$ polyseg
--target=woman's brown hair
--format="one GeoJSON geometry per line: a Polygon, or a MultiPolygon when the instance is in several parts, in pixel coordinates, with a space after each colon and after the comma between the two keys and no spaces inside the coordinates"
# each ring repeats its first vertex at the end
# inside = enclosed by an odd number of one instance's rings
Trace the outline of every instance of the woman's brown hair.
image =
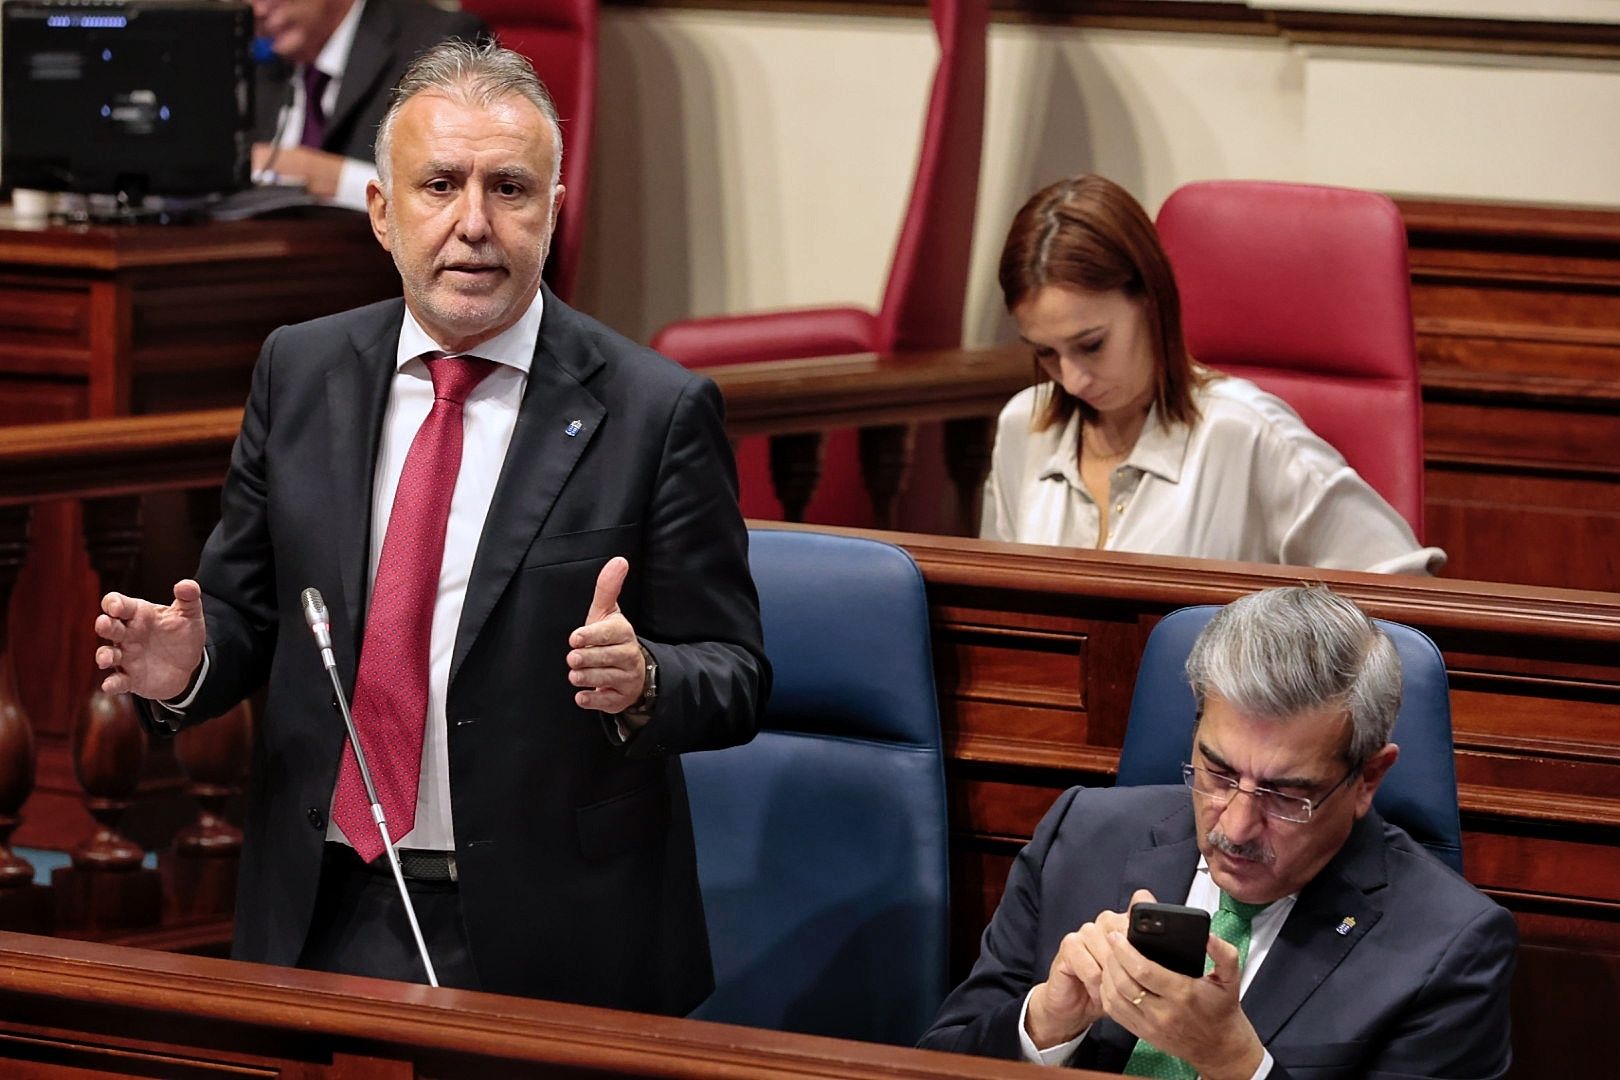
{"type": "MultiPolygon", "coordinates": [[[[1035,193],[1015,216],[1002,252],[998,277],[1009,312],[1046,285],[1066,285],[1100,293],[1117,289],[1142,302],[1155,354],[1156,380],[1155,403],[1164,422],[1195,423],[1199,415],[1191,393],[1201,379],[1188,352],[1182,328],[1179,296],[1173,272],[1150,219],[1137,201],[1119,185],[1101,176],[1086,174],[1052,184],[1035,193]]],[[[1045,408],[1035,419],[1036,431],[1065,424],[1077,408],[1085,420],[1095,420],[1095,412],[1054,383],[1045,408]]],[[[1037,362],[1037,380],[1046,378],[1037,362]]]]}

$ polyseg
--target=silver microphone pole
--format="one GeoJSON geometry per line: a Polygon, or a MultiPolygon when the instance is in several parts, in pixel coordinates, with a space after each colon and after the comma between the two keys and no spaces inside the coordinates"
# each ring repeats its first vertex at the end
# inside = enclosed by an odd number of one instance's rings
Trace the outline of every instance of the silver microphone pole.
{"type": "Polygon", "coordinates": [[[320,592],[313,588],[305,588],[300,597],[306,620],[320,649],[322,662],[329,676],[357,761],[362,782],[390,864],[429,983],[436,988],[439,984],[403,876],[395,845],[388,828],[350,712],[336,667],[332,649],[328,611],[320,592]]]}

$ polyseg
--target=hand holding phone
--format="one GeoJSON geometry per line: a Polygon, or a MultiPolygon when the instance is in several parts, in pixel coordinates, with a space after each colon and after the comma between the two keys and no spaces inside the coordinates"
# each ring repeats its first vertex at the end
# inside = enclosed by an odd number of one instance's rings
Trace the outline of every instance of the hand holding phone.
{"type": "Polygon", "coordinates": [[[1210,914],[1202,909],[1183,905],[1152,902],[1140,902],[1130,907],[1127,940],[1146,958],[1163,967],[1188,977],[1199,978],[1205,973],[1206,946],[1210,930],[1210,914]]]}

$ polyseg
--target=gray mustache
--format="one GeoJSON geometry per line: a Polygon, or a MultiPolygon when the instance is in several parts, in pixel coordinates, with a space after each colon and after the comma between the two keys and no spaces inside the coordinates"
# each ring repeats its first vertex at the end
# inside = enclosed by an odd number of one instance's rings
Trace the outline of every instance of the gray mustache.
{"type": "Polygon", "coordinates": [[[1216,827],[1211,830],[1206,839],[1211,846],[1230,856],[1256,862],[1269,866],[1275,861],[1275,853],[1259,841],[1240,844],[1231,841],[1216,827]]]}

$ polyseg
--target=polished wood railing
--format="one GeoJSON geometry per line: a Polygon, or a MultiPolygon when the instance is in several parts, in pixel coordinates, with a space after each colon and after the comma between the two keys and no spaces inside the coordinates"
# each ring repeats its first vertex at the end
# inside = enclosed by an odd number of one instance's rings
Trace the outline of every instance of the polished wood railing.
{"type": "Polygon", "coordinates": [[[693,1080],[772,1078],[875,1080],[979,1080],[1039,1076],[1038,1067],[948,1054],[422,986],[0,933],[0,1074],[45,1080],[77,1080],[88,1076],[283,1077],[307,1080],[383,1080],[540,1077],[693,1080]]]}

